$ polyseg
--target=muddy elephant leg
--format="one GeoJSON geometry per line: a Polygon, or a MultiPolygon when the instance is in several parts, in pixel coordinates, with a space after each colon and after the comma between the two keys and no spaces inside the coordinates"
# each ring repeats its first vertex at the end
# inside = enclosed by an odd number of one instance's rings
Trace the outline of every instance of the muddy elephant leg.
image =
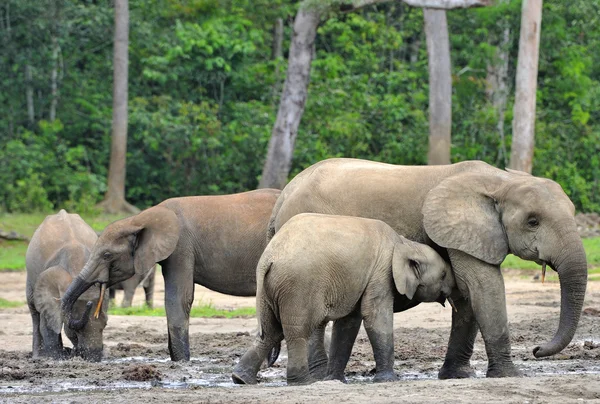
{"type": "MultiPolygon", "coordinates": [[[[514,365],[511,358],[511,349],[506,307],[504,282],[499,266],[488,264],[460,251],[454,250],[449,250],[449,254],[459,289],[469,297],[473,315],[462,323],[454,324],[455,318],[453,317],[452,333],[460,332],[464,335],[470,336],[468,329],[472,332],[474,318],[482,334],[488,358],[488,364],[487,377],[507,377],[522,376],[521,372],[514,365]]],[[[455,341],[453,346],[448,347],[459,351],[467,352],[472,344],[471,340],[461,342],[451,334],[450,341],[455,341]]]]}
{"type": "Polygon", "coordinates": [[[328,359],[324,344],[325,330],[327,323],[325,323],[313,331],[309,340],[309,346],[308,350],[309,354],[308,360],[309,362],[309,370],[312,377],[316,380],[321,380],[325,378],[327,374],[328,359]]]}
{"type": "Polygon", "coordinates": [[[30,311],[32,319],[33,331],[32,354],[32,358],[37,359],[40,355],[43,348],[43,342],[42,335],[40,331],[40,313],[36,310],[30,306],[30,311]]]}
{"type": "Polygon", "coordinates": [[[165,309],[167,318],[168,332],[168,343],[170,355],[172,361],[190,360],[189,339],[189,315],[194,296],[193,266],[193,262],[181,260],[175,260],[170,257],[163,265],[163,272],[165,283],[165,309]]]}
{"type": "Polygon", "coordinates": [[[474,377],[475,373],[470,364],[470,359],[473,352],[474,342],[479,329],[472,310],[470,302],[458,293],[454,293],[459,297],[453,298],[457,311],[452,313],[452,325],[451,332],[444,364],[438,374],[438,379],[453,379],[474,377]]]}
{"type": "Polygon", "coordinates": [[[270,310],[260,314],[264,319],[265,328],[263,330],[263,338],[257,335],[252,346],[241,358],[234,368],[232,375],[233,382],[237,384],[257,384],[257,374],[262,364],[273,347],[281,343],[283,336],[282,329],[272,311],[270,310]]]}
{"type": "Polygon", "coordinates": [[[125,287],[124,285],[124,290],[123,288],[124,294],[123,300],[121,306],[121,307],[126,308],[131,307],[135,291],[135,286],[131,287],[125,287]]]}
{"type": "Polygon", "coordinates": [[[385,382],[398,380],[393,370],[394,360],[393,314],[393,297],[390,291],[388,296],[383,296],[376,290],[374,289],[365,293],[361,307],[361,311],[363,318],[364,326],[372,346],[376,365],[376,372],[373,382],[385,382]]]}
{"type": "Polygon", "coordinates": [[[308,338],[296,337],[286,339],[288,351],[287,380],[288,385],[295,385],[308,384],[315,381],[310,375],[308,363],[308,338]]]}
{"type": "Polygon", "coordinates": [[[115,301],[116,293],[116,291],[113,287],[109,288],[109,301],[110,305],[113,305],[115,301]]]}
{"type": "Polygon", "coordinates": [[[345,383],[346,379],[344,373],[347,364],[357,335],[359,331],[362,320],[361,312],[357,310],[346,317],[334,321],[329,356],[328,370],[326,380],[339,380],[345,383]]]}
{"type": "Polygon", "coordinates": [[[61,334],[55,332],[50,328],[48,327],[46,322],[43,316],[40,316],[40,330],[43,340],[43,355],[55,359],[64,359],[66,355],[63,346],[61,334]]]}
{"type": "Polygon", "coordinates": [[[148,278],[143,287],[144,287],[145,296],[146,304],[149,308],[153,308],[153,300],[155,280],[156,266],[151,269],[152,273],[148,276],[148,278]]]}

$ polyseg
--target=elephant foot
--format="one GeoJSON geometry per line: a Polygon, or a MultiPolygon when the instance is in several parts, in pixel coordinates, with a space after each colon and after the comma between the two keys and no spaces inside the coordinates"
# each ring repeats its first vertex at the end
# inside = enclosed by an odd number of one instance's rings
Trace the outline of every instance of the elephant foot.
{"type": "Polygon", "coordinates": [[[389,382],[393,382],[398,380],[398,378],[394,372],[392,371],[387,371],[385,372],[379,372],[375,374],[373,381],[374,383],[389,382]]]}
{"type": "Polygon", "coordinates": [[[338,375],[328,374],[323,380],[327,381],[332,380],[336,380],[341,381],[341,382],[346,384],[348,383],[347,380],[343,374],[342,375],[338,375]]]}
{"type": "Polygon", "coordinates": [[[327,376],[327,363],[324,364],[310,369],[310,375],[313,379],[318,380],[324,380],[327,376]]]}
{"type": "Polygon", "coordinates": [[[449,366],[445,364],[440,370],[438,374],[438,378],[442,380],[447,379],[459,379],[470,378],[475,377],[475,373],[473,369],[469,365],[457,366],[449,366]]]}
{"type": "Polygon", "coordinates": [[[512,363],[502,365],[500,366],[488,366],[488,370],[486,376],[486,377],[491,378],[515,377],[522,377],[523,373],[512,363]]]}
{"type": "Polygon", "coordinates": [[[312,378],[310,374],[306,368],[306,371],[296,372],[292,372],[288,371],[287,378],[287,385],[305,385],[310,384],[315,382],[316,380],[312,378]]]}
{"type": "Polygon", "coordinates": [[[242,369],[238,369],[236,368],[233,372],[231,378],[232,376],[232,381],[236,384],[244,384],[253,385],[257,384],[257,380],[256,375],[253,375],[242,369]]]}

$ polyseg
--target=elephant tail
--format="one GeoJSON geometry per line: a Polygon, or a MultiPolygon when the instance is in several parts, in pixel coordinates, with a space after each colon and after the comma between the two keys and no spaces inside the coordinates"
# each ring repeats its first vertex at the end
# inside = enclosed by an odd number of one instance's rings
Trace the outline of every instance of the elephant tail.
{"type": "Polygon", "coordinates": [[[268,254],[264,254],[259,261],[257,269],[257,280],[256,301],[258,330],[258,334],[261,339],[264,339],[264,331],[267,324],[263,324],[269,317],[266,312],[271,310],[264,295],[264,279],[272,267],[273,263],[268,254]]]}
{"type": "Polygon", "coordinates": [[[269,354],[268,359],[267,367],[271,367],[274,364],[278,357],[280,353],[281,347],[281,341],[279,341],[271,350],[269,354]]]}

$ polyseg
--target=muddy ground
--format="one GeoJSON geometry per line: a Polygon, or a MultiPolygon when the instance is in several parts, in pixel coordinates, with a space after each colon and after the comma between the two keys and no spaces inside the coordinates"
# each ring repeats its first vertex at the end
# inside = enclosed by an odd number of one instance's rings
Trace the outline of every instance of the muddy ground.
{"type": "MultiPolygon", "coordinates": [[[[542,284],[527,272],[508,271],[505,275],[510,326],[514,361],[524,372],[523,378],[485,379],[487,362],[482,339],[478,337],[472,362],[477,379],[437,381],[437,373],[445,353],[451,320],[450,309],[436,304],[423,304],[409,311],[395,315],[395,339],[396,371],[402,380],[394,383],[371,384],[374,362],[366,334],[361,330],[347,369],[350,383],[320,382],[309,386],[287,387],[284,382],[287,356],[285,349],[273,368],[262,370],[259,374],[261,382],[258,386],[236,386],[231,383],[230,374],[233,366],[251,343],[256,328],[255,319],[192,319],[190,330],[192,360],[188,363],[174,363],[169,360],[167,348],[166,318],[111,316],[105,332],[105,359],[100,363],[87,363],[78,359],[59,361],[31,359],[31,321],[26,307],[0,310],[0,402],[116,402],[120,403],[192,401],[196,402],[285,403],[338,401],[352,403],[372,402],[486,402],[555,403],[600,401],[600,295],[600,283],[590,282],[578,332],[568,348],[551,358],[534,359],[531,353],[533,347],[551,338],[558,324],[560,293],[556,281],[542,284]]],[[[25,275],[0,272],[0,297],[12,300],[23,300],[25,275]]],[[[231,308],[252,305],[254,299],[225,296],[197,287],[196,298],[219,307],[231,308]]],[[[162,303],[162,280],[157,278],[157,305],[162,303]]],[[[141,302],[143,293],[139,289],[135,301],[141,302]]]]}

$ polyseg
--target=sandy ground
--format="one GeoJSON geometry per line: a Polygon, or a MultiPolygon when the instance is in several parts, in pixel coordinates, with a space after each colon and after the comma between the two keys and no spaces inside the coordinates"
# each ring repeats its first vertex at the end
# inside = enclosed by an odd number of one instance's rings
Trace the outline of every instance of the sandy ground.
{"type": "MultiPolygon", "coordinates": [[[[88,363],[78,359],[59,361],[31,359],[31,322],[27,307],[0,310],[0,402],[176,402],[180,401],[211,402],[273,402],[284,403],[341,401],[351,403],[374,402],[486,402],[555,403],[600,401],[600,319],[592,309],[583,315],[575,339],[564,351],[550,358],[534,359],[530,351],[533,347],[551,338],[557,326],[560,300],[559,285],[550,281],[545,284],[514,271],[505,274],[508,308],[514,361],[524,373],[523,378],[485,379],[486,357],[481,337],[477,339],[472,362],[477,379],[437,381],[437,373],[445,353],[451,321],[450,309],[436,304],[423,304],[406,312],[395,314],[395,370],[402,380],[394,383],[371,384],[374,362],[366,334],[361,330],[346,372],[350,383],[320,382],[309,386],[287,387],[284,382],[287,357],[285,349],[274,366],[259,373],[261,383],[256,386],[234,386],[230,380],[231,370],[252,340],[256,327],[255,319],[190,319],[190,337],[192,360],[188,363],[174,363],[168,360],[166,318],[111,316],[105,332],[105,359],[100,363],[88,363]]],[[[220,308],[246,307],[254,304],[254,298],[238,298],[219,294],[196,286],[196,301],[209,302],[220,308]]],[[[0,273],[0,298],[24,301],[25,274],[21,273],[0,273]]],[[[584,308],[600,308],[600,283],[592,282],[588,286],[584,308]]],[[[165,294],[160,274],[156,282],[155,303],[161,305],[165,294]]],[[[143,291],[139,288],[133,304],[143,302],[143,291]]]]}

